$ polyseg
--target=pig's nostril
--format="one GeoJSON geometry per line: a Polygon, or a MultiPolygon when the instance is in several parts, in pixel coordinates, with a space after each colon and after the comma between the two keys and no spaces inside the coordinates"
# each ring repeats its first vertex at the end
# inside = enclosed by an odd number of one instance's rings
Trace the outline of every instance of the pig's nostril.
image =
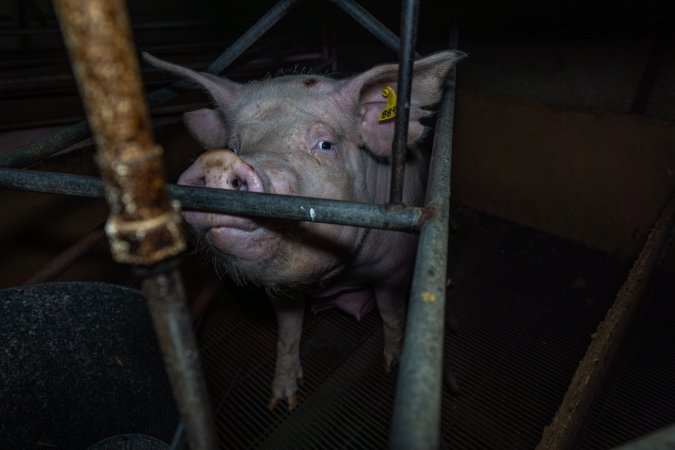
{"type": "Polygon", "coordinates": [[[195,186],[206,186],[206,178],[203,176],[188,176],[182,175],[176,183],[180,185],[195,186]]]}
{"type": "Polygon", "coordinates": [[[236,177],[232,179],[231,184],[231,185],[234,190],[243,191],[247,191],[248,189],[247,183],[246,180],[243,180],[237,177],[236,177]]]}

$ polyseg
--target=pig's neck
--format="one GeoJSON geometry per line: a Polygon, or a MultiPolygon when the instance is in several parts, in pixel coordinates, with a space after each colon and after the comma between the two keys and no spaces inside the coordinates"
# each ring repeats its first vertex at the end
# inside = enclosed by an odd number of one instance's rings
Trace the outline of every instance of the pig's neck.
{"type": "MultiPolygon", "coordinates": [[[[424,196],[429,159],[429,151],[421,144],[411,144],[408,149],[406,163],[403,196],[403,203],[412,206],[421,206],[424,196]]],[[[388,162],[382,162],[371,156],[368,156],[365,162],[366,170],[366,184],[369,198],[366,200],[378,204],[386,204],[389,200],[391,173],[391,164],[388,162]]]]}
{"type": "MultiPolygon", "coordinates": [[[[396,284],[405,284],[404,280],[398,280],[402,273],[411,272],[417,240],[417,235],[413,233],[371,229],[367,233],[360,245],[345,275],[347,279],[361,279],[371,281],[384,281],[391,280],[396,284]]],[[[428,168],[428,152],[420,146],[410,146],[406,166],[403,199],[404,204],[418,206],[422,204],[424,196],[424,190],[428,168]]],[[[391,172],[391,165],[371,158],[366,164],[366,181],[369,198],[365,200],[379,204],[386,204],[389,199],[391,172]]]]}

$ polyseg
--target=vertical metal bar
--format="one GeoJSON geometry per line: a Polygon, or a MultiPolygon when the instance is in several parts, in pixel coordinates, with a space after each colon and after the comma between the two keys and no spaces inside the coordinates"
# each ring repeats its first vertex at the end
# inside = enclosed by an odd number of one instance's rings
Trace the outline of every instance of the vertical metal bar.
{"type": "Polygon", "coordinates": [[[455,69],[451,70],[443,85],[444,94],[438,115],[434,140],[430,177],[427,190],[427,206],[435,209],[436,213],[422,228],[414,272],[405,336],[394,407],[390,445],[394,449],[437,449],[440,444],[440,422],[445,301],[449,221],[450,183],[454,110],[454,79],[455,69]]]}
{"type": "MultiPolygon", "coordinates": [[[[400,41],[397,35],[390,30],[366,10],[353,0],[330,0],[340,7],[356,21],[366,29],[384,44],[393,51],[398,54],[401,50],[400,45],[400,41]]],[[[421,56],[415,53],[416,58],[421,56]]]]}
{"type": "Polygon", "coordinates": [[[551,423],[545,428],[540,442],[536,448],[540,450],[560,450],[573,448],[575,440],[586,416],[635,312],[675,221],[675,192],[673,192],[659,219],[655,225],[618,294],[614,303],[599,326],[583,358],[580,362],[561,404],[551,423]]]}
{"type": "Polygon", "coordinates": [[[97,145],[97,158],[111,212],[105,227],[113,256],[119,262],[138,264],[143,278],[142,284],[176,401],[186,426],[188,441],[192,449],[214,449],[217,445],[214,424],[199,360],[199,352],[193,332],[175,256],[185,249],[178,206],[170,203],[162,166],[162,148],[155,144],[150,119],[146,105],[124,0],[55,0],[55,7],[71,59],[78,86],[97,145]]]}
{"type": "Polygon", "coordinates": [[[141,268],[137,268],[137,273],[142,279],[142,289],[148,300],[147,304],[164,358],[166,368],[187,434],[187,440],[191,449],[217,449],[218,445],[208,394],[202,371],[198,348],[194,334],[191,315],[185,300],[185,294],[181,277],[177,269],[162,270],[158,273],[144,274],[141,268]]]}
{"type": "MultiPolygon", "coordinates": [[[[90,130],[85,120],[74,125],[67,127],[52,135],[41,140],[22,146],[7,154],[0,155],[0,167],[24,167],[49,156],[65,148],[82,141],[90,136],[90,130]]],[[[211,64],[206,70],[211,73],[219,74],[226,68],[260,37],[279,21],[292,8],[302,0],[281,0],[262,17],[254,25],[211,64]]],[[[188,86],[186,82],[180,81],[154,92],[147,97],[151,107],[157,106],[170,100],[179,94],[179,89],[188,86]]]]}
{"type": "Polygon", "coordinates": [[[392,156],[392,172],[390,186],[390,204],[398,204],[402,202],[405,170],[405,161],[407,153],[408,129],[412,79],[413,57],[416,42],[417,26],[419,6],[419,0],[405,0],[402,5],[401,18],[401,51],[399,57],[397,107],[392,156]]]}

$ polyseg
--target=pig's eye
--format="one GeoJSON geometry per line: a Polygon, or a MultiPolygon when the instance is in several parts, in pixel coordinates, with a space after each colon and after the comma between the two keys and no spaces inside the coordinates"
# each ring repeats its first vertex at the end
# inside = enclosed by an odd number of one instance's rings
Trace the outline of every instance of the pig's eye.
{"type": "Polygon", "coordinates": [[[329,141],[323,140],[319,141],[317,145],[319,149],[326,151],[335,150],[335,144],[329,141]]]}

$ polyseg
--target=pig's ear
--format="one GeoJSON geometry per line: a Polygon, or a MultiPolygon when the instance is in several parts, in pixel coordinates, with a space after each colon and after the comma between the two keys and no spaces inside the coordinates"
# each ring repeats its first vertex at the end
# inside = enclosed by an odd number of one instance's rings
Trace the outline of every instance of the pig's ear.
{"type": "Polygon", "coordinates": [[[149,54],[143,51],[142,56],[146,62],[155,67],[169,72],[182,78],[190,80],[206,90],[215,102],[222,107],[226,107],[231,104],[240,85],[227,79],[205,72],[199,72],[179,65],[164,61],[149,54]]]}
{"type": "Polygon", "coordinates": [[[192,137],[205,149],[214,149],[226,147],[226,132],[223,118],[220,111],[216,109],[205,108],[199,110],[183,113],[183,121],[186,128],[192,137]]]}
{"type": "MultiPolygon", "coordinates": [[[[365,145],[378,156],[387,156],[391,154],[395,120],[378,121],[380,113],[385,110],[386,100],[382,95],[383,89],[388,86],[397,94],[398,64],[389,64],[375,67],[346,81],[340,89],[340,101],[350,104],[361,119],[361,136],[365,145]]],[[[464,56],[462,52],[445,51],[420,59],[414,63],[408,136],[408,144],[414,142],[424,135],[425,128],[419,121],[434,113],[424,108],[436,104],[441,98],[441,85],[446,74],[453,64],[464,56]]]]}

